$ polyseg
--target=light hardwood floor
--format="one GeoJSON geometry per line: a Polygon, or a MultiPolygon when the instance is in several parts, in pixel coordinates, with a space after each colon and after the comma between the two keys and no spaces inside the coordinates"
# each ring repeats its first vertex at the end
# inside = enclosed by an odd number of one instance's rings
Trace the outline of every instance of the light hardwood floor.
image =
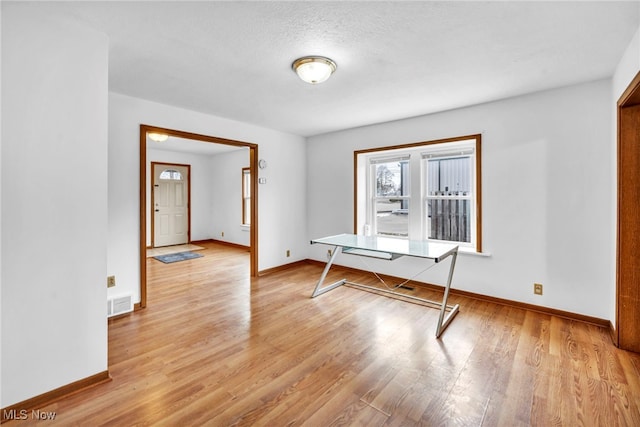
{"type": "MultiPolygon", "coordinates": [[[[606,330],[593,325],[453,295],[462,310],[438,341],[433,334],[438,311],[344,286],[311,300],[309,296],[322,270],[318,265],[303,265],[255,279],[248,278],[249,257],[246,251],[205,242],[201,258],[167,265],[148,259],[148,309],[109,322],[109,370],[114,380],[40,409],[57,412],[55,420],[45,425],[112,426],[154,425],[171,426],[211,425],[306,426],[356,425],[375,426],[449,425],[456,426],[640,426],[640,355],[615,349],[606,330]]],[[[413,293],[429,298],[440,298],[431,291],[418,289],[413,293]]],[[[376,279],[368,274],[350,279],[373,283],[376,279]]],[[[346,273],[333,269],[328,279],[339,279],[346,273]]],[[[27,425],[30,421],[10,424],[27,425]]]]}

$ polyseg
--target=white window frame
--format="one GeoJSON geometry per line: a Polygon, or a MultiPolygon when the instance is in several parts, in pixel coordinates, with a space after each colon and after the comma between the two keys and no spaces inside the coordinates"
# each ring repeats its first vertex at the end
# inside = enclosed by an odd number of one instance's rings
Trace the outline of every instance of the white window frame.
{"type": "Polygon", "coordinates": [[[241,224],[247,227],[251,225],[251,216],[250,212],[251,206],[251,187],[252,183],[251,176],[251,169],[248,167],[242,169],[242,220],[241,224]]]}
{"type": "Polygon", "coordinates": [[[461,247],[475,248],[476,244],[475,240],[477,235],[476,225],[477,209],[475,201],[477,184],[476,186],[477,173],[475,173],[476,167],[475,141],[459,141],[455,142],[443,144],[435,149],[428,150],[421,152],[423,172],[423,180],[422,195],[423,215],[425,215],[424,234],[423,239],[457,244],[461,247]],[[429,227],[427,227],[426,212],[429,200],[469,200],[470,215],[470,223],[469,242],[464,242],[451,240],[433,239],[429,239],[429,227]],[[462,158],[470,158],[469,169],[470,167],[471,190],[470,194],[464,195],[442,195],[438,196],[428,194],[428,185],[426,176],[428,175],[428,161],[435,158],[449,159],[462,158]]]}
{"type": "MultiPolygon", "coordinates": [[[[376,202],[379,198],[376,194],[375,164],[402,159],[409,159],[409,195],[391,198],[407,200],[408,207],[408,237],[384,234],[385,237],[407,238],[411,240],[424,240],[438,242],[448,241],[428,238],[429,231],[427,214],[428,200],[436,198],[428,194],[427,174],[428,160],[432,156],[459,157],[470,157],[471,193],[458,199],[470,199],[470,242],[451,242],[459,245],[462,250],[481,252],[481,213],[480,152],[481,138],[480,134],[462,137],[382,148],[354,151],[355,178],[355,234],[378,235],[376,227],[376,202]]],[[[446,198],[458,198],[454,195],[446,198]]]]}
{"type": "MultiPolygon", "coordinates": [[[[411,194],[407,195],[393,196],[378,196],[377,191],[377,179],[376,166],[385,163],[401,162],[410,160],[410,156],[405,154],[401,156],[391,156],[382,154],[381,156],[372,156],[368,158],[367,177],[366,182],[368,198],[367,215],[367,222],[369,225],[371,234],[378,234],[377,225],[377,206],[378,202],[387,201],[391,199],[404,201],[406,204],[411,205],[411,194]]],[[[409,178],[411,175],[411,164],[409,164],[409,178]]],[[[395,236],[392,234],[385,234],[385,236],[395,236]]],[[[409,190],[411,187],[411,183],[409,183],[409,190]]]]}

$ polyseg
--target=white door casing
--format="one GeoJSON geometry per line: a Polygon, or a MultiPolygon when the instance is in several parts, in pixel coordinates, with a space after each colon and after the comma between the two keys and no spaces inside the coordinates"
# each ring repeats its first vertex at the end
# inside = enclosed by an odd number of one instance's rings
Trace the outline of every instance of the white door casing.
{"type": "Polygon", "coordinates": [[[153,163],[153,209],[154,247],[158,247],[188,243],[189,208],[188,203],[189,179],[188,175],[189,171],[188,166],[169,164],[153,163]]]}

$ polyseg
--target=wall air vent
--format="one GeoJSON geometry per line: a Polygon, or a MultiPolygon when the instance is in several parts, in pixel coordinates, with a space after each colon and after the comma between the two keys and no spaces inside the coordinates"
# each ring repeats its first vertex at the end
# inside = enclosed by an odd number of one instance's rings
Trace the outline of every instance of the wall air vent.
{"type": "Polygon", "coordinates": [[[107,310],[108,317],[114,316],[125,313],[133,311],[133,304],[131,295],[122,295],[124,296],[119,296],[108,299],[107,310]]]}

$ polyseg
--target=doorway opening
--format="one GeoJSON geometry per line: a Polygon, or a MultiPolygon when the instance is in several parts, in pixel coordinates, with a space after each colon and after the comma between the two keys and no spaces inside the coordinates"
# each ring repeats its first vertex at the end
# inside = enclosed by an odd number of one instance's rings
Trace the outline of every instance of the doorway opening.
{"type": "Polygon", "coordinates": [[[148,172],[147,143],[149,133],[156,133],[173,137],[208,143],[248,148],[249,154],[249,166],[251,183],[250,188],[250,228],[249,232],[250,272],[250,277],[258,277],[258,196],[257,192],[258,186],[257,172],[258,168],[258,144],[193,133],[184,131],[141,124],[140,129],[140,164],[139,168],[140,176],[140,206],[139,210],[140,222],[139,256],[140,264],[140,303],[136,305],[136,309],[145,308],[147,301],[147,273],[146,269],[147,249],[147,219],[148,212],[147,208],[149,177],[153,172],[148,172]]]}

